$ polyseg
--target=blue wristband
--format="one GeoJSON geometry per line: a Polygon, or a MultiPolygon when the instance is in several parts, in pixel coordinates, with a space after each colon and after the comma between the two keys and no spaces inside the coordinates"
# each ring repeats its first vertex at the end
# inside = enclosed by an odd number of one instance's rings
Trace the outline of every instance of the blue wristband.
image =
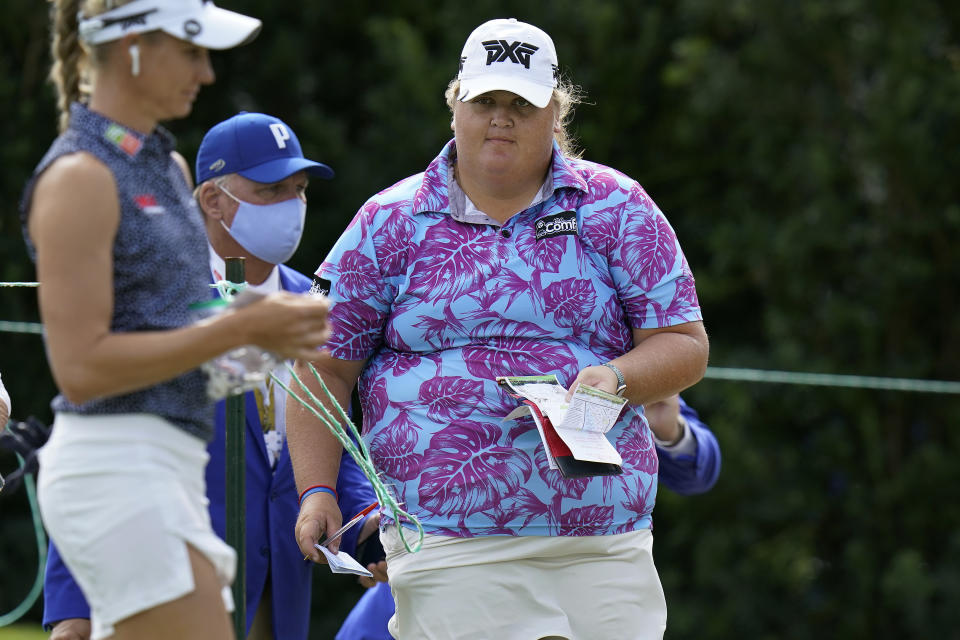
{"type": "Polygon", "coordinates": [[[306,497],[315,493],[322,492],[330,494],[337,500],[339,499],[335,490],[329,486],[323,485],[316,485],[311,487],[310,487],[302,492],[299,497],[299,503],[301,506],[306,497]]]}

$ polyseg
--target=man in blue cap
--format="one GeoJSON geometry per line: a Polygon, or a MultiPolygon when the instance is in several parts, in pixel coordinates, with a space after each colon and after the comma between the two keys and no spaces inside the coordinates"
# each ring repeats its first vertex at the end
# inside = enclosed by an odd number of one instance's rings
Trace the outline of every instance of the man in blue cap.
{"type": "MultiPolygon", "coordinates": [[[[196,161],[197,187],[193,193],[203,213],[210,247],[211,282],[224,280],[225,257],[245,257],[245,276],[250,288],[266,293],[280,290],[306,292],[312,280],[282,264],[294,254],[302,235],[306,209],[306,188],[310,177],[329,179],[334,173],[327,165],[304,158],[297,135],[282,121],[266,114],[242,112],[212,127],[201,142],[196,161]]],[[[308,635],[312,563],[304,560],[293,534],[300,507],[286,440],[284,420],[286,393],[271,382],[246,394],[246,578],[248,639],[304,640],[308,635]]],[[[50,640],[87,639],[90,634],[88,605],[52,545],[46,571],[44,625],[54,627],[50,640]]],[[[216,406],[215,437],[208,447],[210,458],[206,472],[207,493],[214,531],[225,537],[225,405],[221,401],[216,406]]],[[[350,456],[343,456],[336,488],[329,487],[344,514],[357,513],[376,500],[371,485],[350,456]]],[[[344,534],[339,547],[351,554],[357,542],[377,532],[375,516],[344,534]]],[[[274,373],[288,375],[283,365],[274,373]]]]}
{"type": "Polygon", "coordinates": [[[277,282],[270,285],[267,278],[277,281],[282,273],[290,276],[291,271],[281,265],[291,258],[299,244],[303,230],[306,208],[305,190],[311,176],[330,179],[334,172],[326,165],[304,158],[298,139],[285,123],[265,114],[243,112],[211,128],[202,141],[196,160],[197,188],[194,195],[204,213],[208,237],[211,245],[212,271],[216,280],[223,279],[223,256],[245,256],[247,281],[258,289],[277,290],[277,282]]]}

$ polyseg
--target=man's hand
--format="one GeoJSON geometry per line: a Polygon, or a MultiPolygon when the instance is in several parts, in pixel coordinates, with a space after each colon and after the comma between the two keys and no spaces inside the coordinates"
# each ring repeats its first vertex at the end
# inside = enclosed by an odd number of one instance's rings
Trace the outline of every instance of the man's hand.
{"type": "Polygon", "coordinates": [[[655,436],[661,441],[669,443],[676,443],[682,435],[679,419],[679,402],[678,395],[674,395],[664,400],[644,405],[644,413],[655,436]]]}
{"type": "Polygon", "coordinates": [[[89,619],[85,618],[74,618],[58,621],[53,628],[49,640],[89,640],[91,636],[91,624],[89,619]]]}
{"type": "Polygon", "coordinates": [[[379,582],[388,582],[387,573],[387,565],[386,560],[381,560],[380,562],[368,564],[365,568],[373,574],[373,579],[365,576],[360,576],[358,580],[360,585],[366,588],[370,588],[374,586],[379,582]]]}
{"type": "MultiPolygon", "coordinates": [[[[335,532],[342,525],[342,515],[334,497],[326,492],[319,492],[308,495],[303,501],[295,527],[295,538],[304,557],[315,562],[326,563],[325,557],[315,546],[324,536],[328,532],[335,532]]],[[[340,539],[331,542],[329,549],[332,553],[337,553],[339,549],[340,539]]]]}
{"type": "MultiPolygon", "coordinates": [[[[359,583],[363,586],[367,588],[375,586],[377,582],[387,582],[387,567],[386,560],[383,559],[375,563],[368,563],[365,568],[373,574],[373,578],[363,576],[359,577],[359,583]]],[[[358,545],[364,542],[371,536],[379,536],[379,525],[380,515],[376,514],[365,522],[358,537],[358,545]]]]}

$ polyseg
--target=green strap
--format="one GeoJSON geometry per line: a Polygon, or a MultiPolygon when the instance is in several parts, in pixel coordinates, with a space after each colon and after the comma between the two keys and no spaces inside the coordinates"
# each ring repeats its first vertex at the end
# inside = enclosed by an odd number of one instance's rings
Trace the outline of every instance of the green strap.
{"type": "Polygon", "coordinates": [[[335,417],[302,381],[291,366],[287,364],[291,377],[306,394],[307,399],[302,398],[281,381],[277,376],[270,374],[274,381],[323,423],[353,458],[370,481],[382,508],[392,513],[405,549],[412,553],[420,550],[424,535],[423,526],[416,517],[403,510],[378,475],[372,463],[369,451],[353,422],[336,400],[313,365],[308,363],[308,367],[320,386],[329,403],[336,409],[339,417],[335,417]],[[408,543],[400,525],[401,517],[413,523],[417,530],[417,542],[412,546],[408,543]],[[348,425],[354,437],[347,434],[344,424],[348,425]]]}
{"type": "MultiPolygon", "coordinates": [[[[38,552],[38,567],[34,583],[30,591],[21,603],[9,613],[0,615],[0,627],[11,625],[27,613],[32,607],[42,592],[47,553],[47,543],[37,501],[34,479],[32,474],[26,474],[23,479],[27,494],[32,516],[38,552]]],[[[22,469],[24,463],[23,458],[17,454],[17,458],[22,469]]]]}

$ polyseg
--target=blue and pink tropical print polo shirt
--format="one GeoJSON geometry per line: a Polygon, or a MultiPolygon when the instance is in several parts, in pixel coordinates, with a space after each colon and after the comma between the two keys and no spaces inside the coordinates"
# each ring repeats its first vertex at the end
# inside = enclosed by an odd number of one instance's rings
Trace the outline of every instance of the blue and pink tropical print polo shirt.
{"type": "Polygon", "coordinates": [[[628,406],[608,437],[624,458],[623,475],[568,480],[549,467],[533,421],[502,419],[519,404],[496,385],[496,376],[554,374],[567,386],[583,368],[610,360],[633,348],[631,328],[656,328],[701,320],[693,277],[669,222],[637,182],[605,165],[564,157],[556,146],[546,185],[534,204],[502,224],[471,222],[464,215],[463,195],[451,177],[457,149],[451,140],[424,172],[401,181],[365,202],[316,274],[330,283],[332,337],[328,346],[335,358],[367,361],[359,382],[363,411],[363,436],[380,474],[408,511],[420,519],[427,533],[464,537],[483,535],[605,535],[650,528],[657,483],[657,456],[641,407],[628,406]]]}

